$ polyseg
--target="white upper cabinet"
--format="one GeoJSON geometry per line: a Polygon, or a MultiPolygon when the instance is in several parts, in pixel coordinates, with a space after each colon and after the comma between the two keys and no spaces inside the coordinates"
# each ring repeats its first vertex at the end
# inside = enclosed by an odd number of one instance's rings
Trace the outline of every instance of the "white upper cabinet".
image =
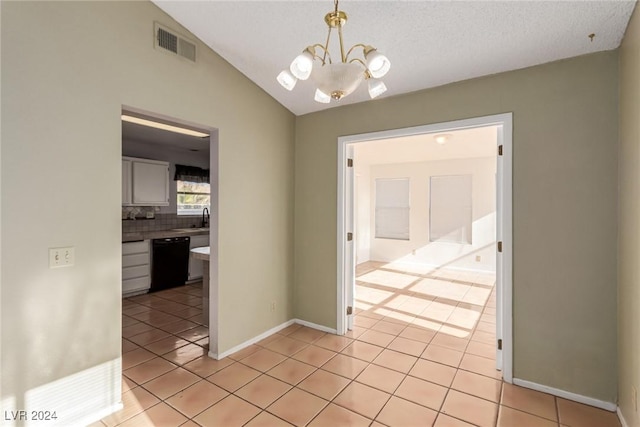
{"type": "Polygon", "coordinates": [[[138,161],[132,162],[132,183],[133,191],[132,203],[138,205],[169,205],[169,167],[168,163],[154,163],[138,161]]]}
{"type": "Polygon", "coordinates": [[[138,206],[169,206],[169,162],[130,158],[123,158],[123,205],[138,206]],[[130,161],[130,174],[129,199],[125,199],[125,162],[130,161]]]}

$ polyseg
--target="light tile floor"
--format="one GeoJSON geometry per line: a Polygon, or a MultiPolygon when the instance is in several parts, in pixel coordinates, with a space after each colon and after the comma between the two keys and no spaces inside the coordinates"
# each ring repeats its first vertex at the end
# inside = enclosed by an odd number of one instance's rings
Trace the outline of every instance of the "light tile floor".
{"type": "Polygon", "coordinates": [[[492,275],[425,269],[400,265],[369,262],[358,266],[357,297],[355,327],[344,338],[297,325],[293,325],[219,362],[207,357],[207,329],[201,325],[200,288],[196,285],[125,299],[123,303],[123,410],[100,421],[94,426],[305,426],[404,426],[597,427],[620,426],[615,414],[502,382],[500,373],[495,370],[495,280],[492,275]]]}

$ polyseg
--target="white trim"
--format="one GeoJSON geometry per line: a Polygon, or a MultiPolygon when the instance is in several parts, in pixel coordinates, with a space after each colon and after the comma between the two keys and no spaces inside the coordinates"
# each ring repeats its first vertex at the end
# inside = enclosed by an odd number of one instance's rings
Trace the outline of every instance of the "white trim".
{"type": "Polygon", "coordinates": [[[295,318],[290,320],[272,328],[242,343],[237,345],[226,351],[219,354],[209,352],[208,356],[216,360],[220,360],[230,355],[266,338],[295,323],[295,318]]]}
{"type": "Polygon", "coordinates": [[[294,319],[294,322],[297,324],[325,332],[333,334],[336,334],[336,329],[334,329],[324,326],[320,325],[310,322],[299,319],[294,319]]]}
{"type": "Polygon", "coordinates": [[[502,367],[503,379],[509,383],[513,381],[513,199],[513,174],[512,170],[513,160],[512,156],[513,140],[513,118],[512,113],[502,114],[502,131],[498,132],[499,144],[503,145],[502,166],[502,225],[501,229],[503,246],[501,279],[502,283],[501,289],[502,293],[501,327],[502,347],[502,367]]]}
{"type": "Polygon", "coordinates": [[[617,405],[614,403],[604,401],[555,388],[520,379],[514,378],[513,380],[513,384],[523,387],[542,392],[566,399],[602,409],[612,412],[616,412],[617,405]]]}
{"type": "MultiPolygon", "coordinates": [[[[398,268],[405,266],[408,268],[414,267],[424,267],[429,268],[433,270],[441,266],[437,264],[424,262],[403,261],[398,263],[397,262],[398,268]]],[[[481,268],[473,268],[462,266],[456,266],[452,265],[447,267],[447,269],[450,270],[462,272],[468,272],[491,273],[495,273],[495,269],[490,269],[485,270],[481,268]]],[[[388,263],[394,263],[394,259],[380,259],[376,261],[388,263]]]]}
{"type": "Polygon", "coordinates": [[[349,145],[355,143],[389,138],[451,131],[463,129],[495,125],[500,127],[502,131],[498,131],[500,142],[503,146],[503,187],[501,239],[503,243],[502,264],[502,333],[503,346],[501,352],[504,381],[511,383],[513,379],[513,272],[512,215],[513,207],[512,194],[513,190],[512,179],[513,113],[505,113],[494,115],[414,127],[338,137],[337,175],[337,224],[336,231],[337,259],[337,335],[346,334],[346,314],[345,258],[347,251],[345,235],[348,230],[345,222],[346,196],[345,186],[346,182],[346,153],[349,145]]]}
{"type": "Polygon", "coordinates": [[[626,421],[623,415],[619,406],[616,408],[616,412],[622,427],[629,427],[629,425],[626,421]]]}
{"type": "Polygon", "coordinates": [[[346,200],[346,176],[347,170],[346,163],[347,159],[348,141],[345,137],[338,137],[338,156],[337,199],[337,233],[336,237],[337,247],[337,283],[338,287],[337,296],[337,317],[336,330],[338,335],[343,335],[347,332],[346,315],[346,309],[347,291],[345,283],[345,270],[347,267],[345,260],[347,250],[346,245],[346,232],[347,225],[345,220],[346,200]]]}
{"type": "Polygon", "coordinates": [[[219,354],[209,352],[208,356],[214,359],[219,360],[224,358],[264,339],[295,323],[304,326],[329,333],[336,334],[336,330],[320,325],[299,319],[290,319],[290,320],[268,330],[255,337],[252,338],[240,344],[235,346],[228,350],[219,354]]]}

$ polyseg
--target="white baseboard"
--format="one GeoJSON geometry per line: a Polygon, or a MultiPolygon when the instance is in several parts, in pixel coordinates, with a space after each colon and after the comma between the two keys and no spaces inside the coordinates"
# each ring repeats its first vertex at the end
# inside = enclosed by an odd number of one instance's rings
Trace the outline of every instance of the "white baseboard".
{"type": "Polygon", "coordinates": [[[321,325],[299,319],[293,319],[293,321],[297,324],[325,332],[335,334],[337,333],[336,329],[329,328],[321,325]]]}
{"type": "Polygon", "coordinates": [[[612,412],[616,412],[617,406],[615,403],[604,401],[555,388],[515,378],[513,380],[513,384],[538,391],[546,393],[569,400],[606,410],[612,412]]]}
{"type": "MultiPolygon", "coordinates": [[[[441,264],[434,264],[425,262],[417,261],[408,261],[398,262],[394,260],[368,260],[375,262],[383,262],[389,264],[395,263],[399,265],[426,267],[430,269],[435,270],[440,269],[444,267],[448,270],[452,270],[456,271],[467,272],[491,273],[495,274],[496,273],[495,269],[487,268],[488,269],[479,268],[452,266],[446,265],[446,267],[441,264]]],[[[358,261],[358,264],[365,262],[366,261],[358,261]]],[[[470,255],[474,252],[467,254],[470,255]]]]}
{"type": "Polygon", "coordinates": [[[616,410],[617,415],[622,427],[629,427],[629,425],[626,421],[621,411],[619,405],[616,410]]]}
{"type": "Polygon", "coordinates": [[[336,334],[336,329],[329,328],[324,326],[298,319],[291,319],[267,331],[240,344],[235,346],[230,349],[219,354],[209,352],[208,356],[214,359],[219,360],[224,358],[264,339],[295,323],[297,324],[329,333],[336,334]]]}
{"type": "Polygon", "coordinates": [[[210,352],[208,353],[209,357],[219,360],[224,358],[251,345],[264,339],[273,334],[278,332],[283,329],[295,323],[294,319],[290,320],[272,328],[266,331],[261,334],[235,346],[230,349],[219,354],[217,354],[210,352]]]}

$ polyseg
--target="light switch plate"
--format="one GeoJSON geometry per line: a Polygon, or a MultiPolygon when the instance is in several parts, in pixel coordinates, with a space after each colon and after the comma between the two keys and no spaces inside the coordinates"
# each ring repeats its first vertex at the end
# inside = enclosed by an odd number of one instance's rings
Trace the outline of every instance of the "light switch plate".
{"type": "Polygon", "coordinates": [[[49,268],[55,268],[62,267],[73,266],[75,262],[75,247],[64,247],[60,248],[49,248],[49,268]]]}

